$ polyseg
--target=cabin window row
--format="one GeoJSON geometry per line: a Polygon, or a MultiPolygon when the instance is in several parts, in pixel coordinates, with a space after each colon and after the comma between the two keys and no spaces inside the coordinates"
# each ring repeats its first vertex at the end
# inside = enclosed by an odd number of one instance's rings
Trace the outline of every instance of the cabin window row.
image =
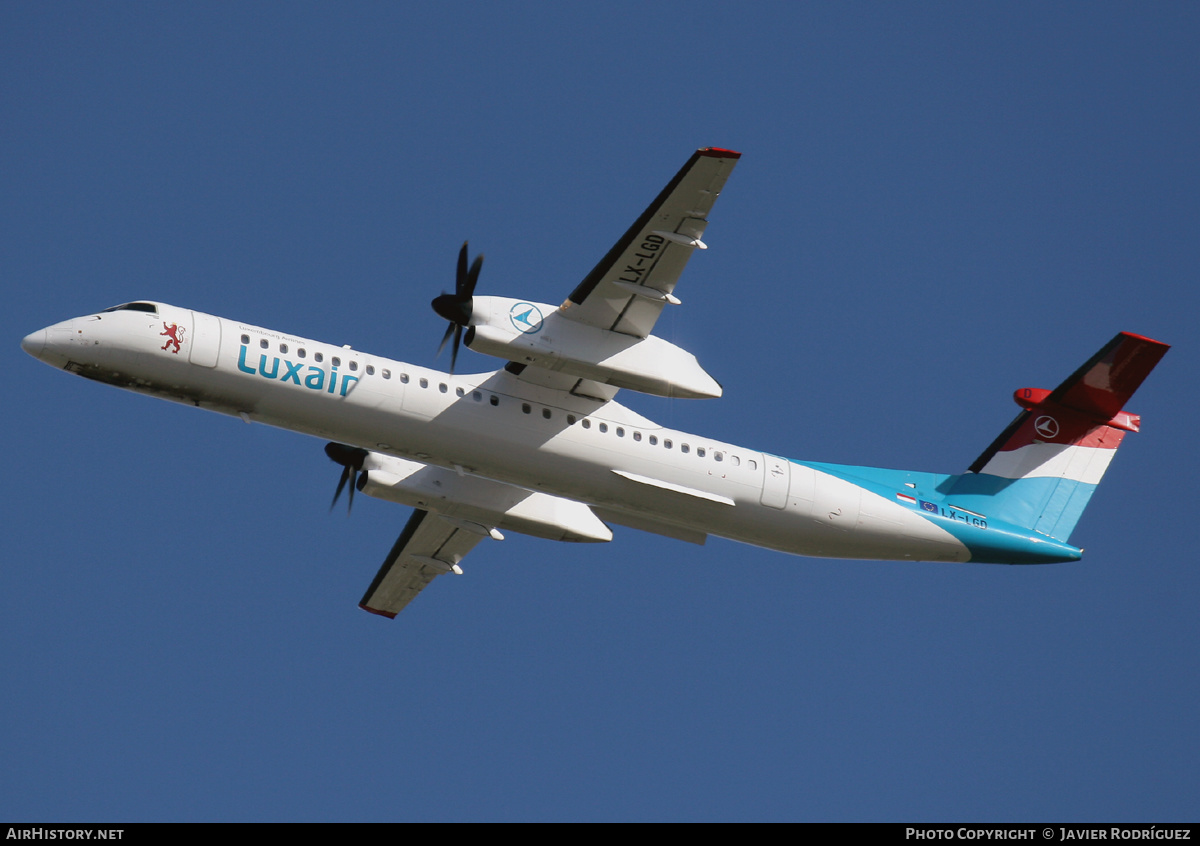
{"type": "MultiPolygon", "coordinates": [[[[621,426],[617,426],[612,428],[616,436],[622,438],[628,435],[636,442],[646,441],[652,446],[661,445],[665,449],[673,449],[675,444],[672,438],[660,438],[657,434],[644,435],[640,430],[627,430],[621,426]]],[[[723,462],[728,458],[729,464],[740,467],[741,461],[739,456],[714,449],[710,455],[715,462],[723,462]]],[[[579,418],[575,415],[568,413],[566,417],[568,425],[580,424],[584,429],[590,429],[594,426],[590,418],[579,418]]],[[[542,406],[539,414],[546,420],[552,420],[554,415],[551,408],[542,406]]],[[[695,455],[700,458],[707,458],[710,452],[705,446],[695,447],[695,455]]],[[[531,403],[523,402],[520,407],[523,414],[532,415],[534,408],[531,403]]],[[[692,446],[685,441],[679,444],[679,451],[684,454],[692,454],[692,446]]],[[[600,433],[607,433],[611,430],[608,422],[597,422],[596,427],[600,433]]],[[[454,391],[459,398],[465,398],[468,390],[459,385],[454,391]]],[[[474,401],[482,401],[483,395],[479,390],[473,390],[469,392],[474,401]]],[[[419,377],[418,386],[426,390],[430,384],[426,377],[419,377]]],[[[489,401],[492,406],[499,406],[499,396],[489,393],[489,401]]],[[[449,388],[446,382],[438,382],[438,391],[446,394],[449,388]]],[[[410,380],[409,374],[401,372],[399,377],[401,382],[407,384],[410,380]]],[[[752,469],[756,469],[756,462],[750,460],[747,465],[752,469]]]]}
{"type": "MultiPolygon", "coordinates": [[[[304,347],[298,347],[292,352],[288,343],[281,342],[277,344],[277,349],[280,354],[289,354],[290,352],[300,359],[306,359],[309,351],[304,347]]],[[[324,353],[315,350],[312,355],[313,361],[320,363],[325,361],[324,353]]],[[[359,371],[359,362],[352,358],[348,362],[348,369],[353,372],[359,371]]],[[[338,356],[332,356],[329,363],[334,367],[341,367],[342,359],[338,356]]],[[[272,343],[267,339],[260,339],[259,344],[260,348],[265,350],[270,349],[272,343]]],[[[368,364],[364,368],[367,375],[376,375],[376,369],[374,365],[368,364]]],[[[391,371],[384,367],[380,372],[384,379],[391,379],[391,371]]],[[[241,343],[245,345],[250,345],[250,335],[242,334],[241,343]]]]}
{"type": "MultiPolygon", "coordinates": [[[[644,437],[651,447],[660,445],[669,450],[675,447],[673,439],[652,434],[645,436],[639,430],[632,430],[629,434],[635,442],[642,442],[644,437]]],[[[585,429],[591,429],[594,423],[588,418],[579,419],[575,414],[566,414],[568,426],[578,423],[585,429]]],[[[716,462],[725,462],[726,454],[722,451],[712,451],[712,459],[716,462]]],[[[544,419],[551,420],[554,414],[549,407],[541,407],[540,412],[544,419]]],[[[695,447],[695,455],[700,458],[708,457],[707,447],[695,447]]],[[[607,422],[597,422],[596,427],[600,433],[608,433],[610,428],[607,422]]],[[[616,426],[613,431],[618,438],[626,437],[627,431],[623,426],[616,426]]],[[[471,390],[471,399],[477,402],[483,401],[483,393],[478,390],[471,390]]],[[[693,448],[685,441],[678,445],[681,453],[690,454],[693,448]]],[[[524,414],[532,414],[533,406],[529,403],[522,403],[521,409],[524,414]]],[[[729,454],[729,462],[736,467],[742,463],[737,455],[729,454]]],[[[398,377],[402,384],[410,383],[410,374],[401,372],[398,377]]],[[[467,390],[459,385],[455,390],[456,397],[465,398],[467,390]]],[[[448,393],[450,387],[444,382],[438,382],[439,393],[448,393]]],[[[489,393],[489,403],[493,406],[499,406],[499,397],[489,393]]],[[[417,383],[425,390],[430,384],[426,377],[420,377],[417,383]]],[[[279,343],[279,353],[287,353],[289,349],[287,343],[279,343]]],[[[304,348],[297,348],[296,355],[303,359],[308,354],[304,348]]],[[[366,375],[375,375],[375,365],[366,365],[366,375]]],[[[380,371],[384,379],[391,379],[391,371],[385,368],[380,371]]],[[[358,362],[352,359],[349,363],[349,368],[352,372],[358,369],[358,362]]],[[[261,339],[260,346],[266,350],[271,343],[266,339],[261,339]]],[[[339,357],[333,357],[330,363],[336,367],[342,363],[339,357]]],[[[314,352],[314,360],[323,362],[323,353],[314,352]]],[[[250,340],[248,335],[242,335],[242,343],[248,345],[250,340]]],[[[751,469],[756,469],[756,463],[752,459],[748,463],[751,469]]]]}
{"type": "MultiPolygon", "coordinates": [[[[652,446],[661,446],[665,449],[670,450],[676,448],[673,438],[661,438],[656,434],[645,435],[640,431],[635,429],[627,431],[623,426],[611,426],[606,422],[600,421],[594,424],[591,419],[586,417],[581,420],[572,414],[567,414],[566,418],[569,426],[578,423],[585,429],[589,430],[594,426],[601,434],[606,434],[611,430],[619,439],[629,435],[635,443],[645,441],[652,446]]],[[[706,447],[697,446],[693,453],[699,458],[711,457],[715,462],[723,462],[727,459],[734,466],[740,466],[741,460],[738,455],[718,450],[710,450],[706,447]]],[[[677,446],[682,454],[691,454],[693,449],[690,443],[682,442],[677,446]]],[[[549,408],[543,408],[542,413],[547,420],[552,416],[549,408]]],[[[752,459],[747,462],[750,469],[757,469],[757,463],[752,459]]],[[[523,412],[530,413],[529,404],[523,404],[523,412]]]]}

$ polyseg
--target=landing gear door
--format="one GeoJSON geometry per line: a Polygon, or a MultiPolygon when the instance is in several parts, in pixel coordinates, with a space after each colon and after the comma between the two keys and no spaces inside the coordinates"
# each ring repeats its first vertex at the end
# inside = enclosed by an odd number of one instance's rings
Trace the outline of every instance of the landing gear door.
{"type": "Polygon", "coordinates": [[[760,502],[764,505],[782,510],[787,504],[790,479],[790,462],[785,459],[767,454],[763,454],[764,478],[760,502]]]}
{"type": "Polygon", "coordinates": [[[191,363],[197,365],[211,368],[217,365],[221,336],[220,319],[211,315],[192,311],[194,332],[188,355],[191,363]]]}

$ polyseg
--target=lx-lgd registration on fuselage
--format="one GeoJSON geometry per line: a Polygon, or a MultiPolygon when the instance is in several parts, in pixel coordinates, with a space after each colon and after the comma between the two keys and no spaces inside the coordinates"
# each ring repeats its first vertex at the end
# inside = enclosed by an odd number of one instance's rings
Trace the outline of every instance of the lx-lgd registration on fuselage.
{"type": "Polygon", "coordinates": [[[1013,395],[1022,411],[963,474],[949,475],[794,460],[658,425],[615,401],[619,389],[668,397],[715,398],[723,391],[692,354],[652,334],[662,310],[681,305],[674,292],[687,261],[701,249],[709,214],[740,154],[709,147],[697,151],[561,305],[474,294],[482,258],[470,263],[466,244],[459,255],[455,291],[435,298],[433,309],[448,322],[442,346],[452,341],[450,371],[442,372],[158,302],[131,302],[35,331],[21,342],[27,353],[57,368],[126,389],[320,437],[328,456],[343,467],[335,498],[346,488],[416,509],[359,604],[370,612],[392,617],[439,574],[462,573],[461,561],[479,542],[515,532],[558,541],[607,542],[615,523],[700,544],[710,534],[802,556],[1023,564],[1075,561],[1082,552],[1067,540],[1123,438],[1141,422],[1123,406],[1167,350],[1167,344],[1121,332],[1053,390],[1022,388],[1013,395]],[[466,375],[453,373],[460,344],[508,362],[494,372],[466,375]]]}

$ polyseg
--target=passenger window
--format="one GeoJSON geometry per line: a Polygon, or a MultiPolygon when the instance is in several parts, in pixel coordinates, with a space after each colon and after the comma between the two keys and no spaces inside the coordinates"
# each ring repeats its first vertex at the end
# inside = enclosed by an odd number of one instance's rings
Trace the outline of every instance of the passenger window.
{"type": "Polygon", "coordinates": [[[349,369],[352,371],[357,371],[358,367],[358,362],[355,360],[351,360],[349,363],[349,369]]]}
{"type": "Polygon", "coordinates": [[[456,396],[460,397],[464,397],[465,393],[465,389],[461,387],[456,387],[456,396]]]}
{"type": "Polygon", "coordinates": [[[731,463],[735,466],[740,466],[740,458],[736,455],[731,455],[730,458],[731,463]]]}
{"type": "Polygon", "coordinates": [[[673,444],[671,439],[664,439],[663,444],[665,449],[672,449],[673,444]]]}
{"type": "Polygon", "coordinates": [[[749,470],[757,470],[757,464],[754,459],[749,459],[747,463],[749,470]]]}
{"type": "Polygon", "coordinates": [[[306,357],[306,352],[305,348],[298,348],[297,353],[298,357],[302,359],[306,357]]]}
{"type": "Polygon", "coordinates": [[[494,395],[490,395],[489,401],[492,406],[499,406],[499,400],[498,396],[494,395]]]}
{"type": "Polygon", "coordinates": [[[288,351],[288,345],[282,342],[279,346],[280,353],[286,354],[288,351]]]}
{"type": "Polygon", "coordinates": [[[314,360],[318,362],[322,362],[324,358],[323,353],[317,351],[314,355],[314,360]]]}
{"type": "Polygon", "coordinates": [[[584,429],[591,429],[591,422],[588,418],[583,419],[581,424],[584,429]]]}
{"type": "Polygon", "coordinates": [[[478,402],[482,400],[482,392],[476,390],[472,392],[472,396],[473,400],[478,402]]]}
{"type": "Polygon", "coordinates": [[[428,378],[422,377],[419,381],[419,386],[424,389],[424,388],[428,388],[428,378]]]}
{"type": "Polygon", "coordinates": [[[634,441],[640,442],[642,439],[642,433],[639,431],[633,431],[633,437],[634,441]]]}
{"type": "Polygon", "coordinates": [[[260,339],[260,347],[263,349],[269,349],[269,341],[266,339],[260,339]]]}
{"type": "Polygon", "coordinates": [[[525,414],[531,414],[531,406],[527,403],[522,403],[522,412],[525,414]]]}
{"type": "Polygon", "coordinates": [[[608,431],[608,427],[606,423],[602,422],[598,426],[600,433],[605,433],[608,431]]]}
{"type": "Polygon", "coordinates": [[[340,357],[334,357],[331,359],[331,363],[332,367],[340,367],[341,363],[340,357]]]}
{"type": "Polygon", "coordinates": [[[446,393],[448,389],[447,383],[439,383],[439,391],[442,393],[446,393]]]}
{"type": "Polygon", "coordinates": [[[650,435],[648,440],[649,440],[650,445],[658,445],[658,437],[655,435],[650,435]]]}
{"type": "Polygon", "coordinates": [[[626,431],[621,427],[617,427],[616,432],[617,437],[624,437],[626,431]]]}
{"type": "Polygon", "coordinates": [[[706,456],[706,449],[702,447],[697,448],[697,456],[703,458],[706,456]]]}
{"type": "Polygon", "coordinates": [[[577,419],[574,415],[568,414],[567,417],[567,421],[569,425],[574,425],[577,419]]]}
{"type": "Polygon", "coordinates": [[[552,413],[549,408],[542,408],[542,416],[546,419],[551,419],[552,413]]]}
{"type": "Polygon", "coordinates": [[[714,460],[718,462],[723,462],[723,453],[719,451],[714,453],[714,460]]]}
{"type": "MultiPolygon", "coordinates": [[[[401,372],[400,376],[400,380],[402,384],[407,384],[409,381],[409,374],[401,372]]],[[[385,378],[389,378],[389,371],[384,370],[385,378]]]]}
{"type": "Polygon", "coordinates": [[[241,343],[247,345],[249,344],[249,340],[250,340],[248,335],[243,334],[241,337],[241,343]]]}
{"type": "MultiPolygon", "coordinates": [[[[385,380],[391,378],[391,371],[388,369],[382,369],[382,375],[385,380]]],[[[406,377],[403,381],[407,381],[406,377]]]]}
{"type": "Polygon", "coordinates": [[[366,365],[366,375],[375,375],[375,369],[373,365],[366,365]]]}

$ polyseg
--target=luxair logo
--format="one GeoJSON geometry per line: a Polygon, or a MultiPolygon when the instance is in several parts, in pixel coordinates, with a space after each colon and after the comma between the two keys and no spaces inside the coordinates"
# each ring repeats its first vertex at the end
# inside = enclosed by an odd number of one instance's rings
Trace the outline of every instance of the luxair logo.
{"type": "Polygon", "coordinates": [[[345,397],[352,383],[359,381],[359,377],[341,373],[340,392],[338,388],[339,375],[336,364],[328,371],[316,366],[272,356],[268,366],[268,357],[265,353],[260,355],[257,368],[249,365],[247,361],[249,348],[244,344],[240,347],[238,369],[242,372],[285,383],[292,382],[296,385],[315,391],[324,391],[330,394],[337,392],[339,396],[345,397]],[[285,371],[280,375],[280,364],[285,371]]]}
{"type": "Polygon", "coordinates": [[[513,305],[510,311],[510,321],[517,330],[525,334],[534,334],[542,328],[543,317],[540,311],[535,305],[525,302],[520,302],[513,305]]]}
{"type": "Polygon", "coordinates": [[[1052,440],[1058,435],[1060,428],[1056,419],[1048,415],[1040,416],[1035,422],[1034,427],[1037,433],[1043,438],[1047,440],[1052,440]]]}

